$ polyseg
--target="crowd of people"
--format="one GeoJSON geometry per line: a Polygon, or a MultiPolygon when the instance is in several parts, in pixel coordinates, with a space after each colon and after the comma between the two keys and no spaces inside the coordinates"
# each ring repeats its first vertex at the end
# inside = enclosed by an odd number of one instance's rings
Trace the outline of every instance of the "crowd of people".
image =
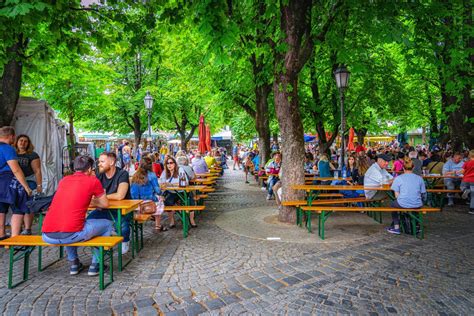
{"type": "MultiPolygon", "coordinates": [[[[106,211],[110,200],[138,199],[153,202],[156,206],[153,216],[157,233],[176,227],[174,213],[170,212],[168,226],[163,223],[163,206],[172,206],[182,203],[179,197],[180,190],[167,190],[167,187],[177,187],[189,184],[199,173],[207,173],[211,167],[221,167],[222,171],[228,167],[226,153],[215,149],[203,156],[196,149],[190,152],[178,151],[174,156],[164,152],[140,152],[139,162],[135,162],[128,148],[125,140],[119,153],[103,151],[95,162],[90,156],[79,155],[73,161],[74,172],[64,177],[59,183],[44,220],[41,233],[44,241],[53,244],[66,244],[88,240],[96,236],[110,236],[114,228],[113,222],[117,221],[118,213],[106,211]],[[132,163],[138,163],[133,176],[127,171],[132,163]],[[89,205],[93,205],[96,209],[89,213],[89,205]]],[[[33,193],[42,193],[41,163],[39,155],[34,152],[34,147],[27,135],[15,135],[14,127],[0,127],[0,240],[22,234],[30,236],[34,214],[30,213],[27,202],[32,200],[33,193]],[[11,235],[6,235],[6,213],[12,210],[11,223],[11,235]]],[[[122,253],[128,253],[130,244],[130,225],[133,213],[122,217],[121,235],[124,239],[122,243],[122,253]]],[[[70,268],[70,275],[78,274],[84,267],[79,260],[76,247],[66,247],[68,259],[71,263],[70,268]]],[[[94,276],[99,273],[98,254],[94,251],[88,274],[94,276]]],[[[190,216],[191,227],[197,227],[193,212],[190,216]]]]}
{"type": "MultiPolygon", "coordinates": [[[[426,187],[422,175],[446,176],[438,179],[437,183],[450,190],[461,189],[460,197],[464,199],[470,198],[470,207],[469,214],[474,214],[474,194],[470,194],[474,187],[474,151],[455,152],[437,145],[430,150],[425,146],[411,146],[407,144],[401,145],[392,143],[387,145],[378,145],[367,148],[356,142],[353,150],[349,151],[342,164],[339,150],[335,147],[330,149],[330,153],[320,152],[318,146],[308,145],[302,163],[305,173],[316,175],[320,178],[333,178],[329,180],[315,180],[312,184],[353,185],[362,185],[366,187],[390,184],[396,198],[391,205],[397,208],[420,208],[426,199],[426,187]]],[[[248,183],[248,174],[252,173],[258,176],[269,176],[262,189],[267,191],[267,199],[276,199],[278,205],[281,200],[281,153],[277,150],[273,151],[270,159],[266,162],[260,161],[258,148],[236,145],[233,149],[234,168],[241,168],[245,174],[245,182],[248,183]]],[[[351,198],[363,195],[368,199],[383,199],[387,197],[387,193],[383,191],[367,190],[340,190],[344,197],[351,198]]],[[[397,211],[393,215],[394,222],[388,231],[392,233],[399,233],[399,222],[397,211]]],[[[447,193],[448,206],[453,206],[455,201],[455,194],[447,193]]]]}

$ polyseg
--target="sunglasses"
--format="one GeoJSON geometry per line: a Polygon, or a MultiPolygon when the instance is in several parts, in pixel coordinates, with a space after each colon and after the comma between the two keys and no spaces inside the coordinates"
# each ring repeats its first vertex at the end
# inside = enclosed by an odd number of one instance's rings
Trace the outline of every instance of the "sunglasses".
{"type": "Polygon", "coordinates": [[[172,161],[170,161],[166,163],[167,165],[172,164],[174,164],[174,162],[172,161]]]}

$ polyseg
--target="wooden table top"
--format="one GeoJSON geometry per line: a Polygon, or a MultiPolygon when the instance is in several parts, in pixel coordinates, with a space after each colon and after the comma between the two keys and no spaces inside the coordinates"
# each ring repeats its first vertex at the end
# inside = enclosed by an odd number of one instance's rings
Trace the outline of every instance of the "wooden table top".
{"type": "Polygon", "coordinates": [[[336,180],[336,181],[349,180],[349,181],[353,179],[350,177],[343,178],[341,177],[336,178],[332,177],[320,177],[316,176],[308,179],[306,179],[306,181],[311,180],[327,181],[336,180]]]}
{"type": "MultiPolygon", "coordinates": [[[[106,209],[120,209],[123,216],[124,215],[125,215],[132,212],[139,207],[139,205],[144,201],[142,200],[109,200],[109,207],[106,209]]],[[[98,208],[92,204],[90,204],[88,209],[91,210],[98,208]]]]}
{"type": "MultiPolygon", "coordinates": [[[[352,185],[308,185],[291,185],[290,188],[296,190],[304,190],[308,192],[313,191],[336,191],[343,190],[354,191],[358,190],[377,191],[392,191],[390,184],[386,184],[381,186],[374,186],[352,185]]],[[[461,190],[455,189],[457,190],[437,189],[428,189],[425,191],[432,193],[442,193],[461,192],[461,190]]]]}
{"type": "Polygon", "coordinates": [[[184,187],[175,186],[159,187],[163,190],[168,191],[184,191],[188,192],[195,191],[200,191],[206,188],[206,186],[204,185],[191,185],[184,187]]]}
{"type": "Polygon", "coordinates": [[[442,179],[447,178],[462,179],[462,176],[446,175],[425,175],[421,177],[424,179],[442,179]]]}

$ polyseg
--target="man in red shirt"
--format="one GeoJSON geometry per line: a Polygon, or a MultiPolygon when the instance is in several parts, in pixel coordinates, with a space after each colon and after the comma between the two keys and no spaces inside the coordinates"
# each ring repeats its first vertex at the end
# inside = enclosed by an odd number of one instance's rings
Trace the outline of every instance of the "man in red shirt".
{"type": "Polygon", "coordinates": [[[469,214],[474,215],[474,193],[473,195],[474,187],[474,148],[469,153],[469,160],[464,163],[462,168],[463,178],[460,187],[463,192],[462,197],[463,199],[467,199],[470,194],[470,207],[469,214]]]}
{"type": "MultiPolygon", "coordinates": [[[[105,219],[86,219],[87,210],[91,201],[98,207],[103,208],[107,208],[109,203],[104,190],[100,182],[95,176],[93,168],[94,163],[93,159],[87,156],[78,156],[74,161],[74,174],[66,177],[59,182],[58,188],[44,220],[42,228],[42,239],[46,242],[52,244],[67,244],[78,242],[85,241],[97,236],[110,236],[112,229],[112,221],[105,219]]],[[[66,250],[68,259],[71,263],[70,270],[70,275],[76,275],[82,270],[83,266],[78,258],[77,247],[66,246],[66,250]]],[[[92,259],[88,274],[92,276],[98,275],[99,271],[98,255],[98,249],[94,248],[92,259]]]]}

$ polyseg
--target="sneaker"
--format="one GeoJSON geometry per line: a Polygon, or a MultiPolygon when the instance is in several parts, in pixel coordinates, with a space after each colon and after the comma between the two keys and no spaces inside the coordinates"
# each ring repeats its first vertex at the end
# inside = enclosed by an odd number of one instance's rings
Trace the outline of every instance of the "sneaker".
{"type": "Polygon", "coordinates": [[[268,200],[272,200],[273,198],[273,196],[269,194],[268,194],[266,198],[268,200]]]}
{"type": "Polygon", "coordinates": [[[249,181],[245,181],[246,184],[249,184],[249,181]]]}
{"type": "Polygon", "coordinates": [[[30,229],[24,229],[21,233],[21,235],[32,235],[32,230],[30,229]]]}
{"type": "Polygon", "coordinates": [[[130,245],[130,242],[122,242],[122,255],[128,253],[130,245]]]}
{"type": "Polygon", "coordinates": [[[470,209],[468,213],[469,214],[474,215],[474,209],[470,209]]]}
{"type": "Polygon", "coordinates": [[[73,261],[70,267],[70,275],[76,275],[80,273],[80,272],[84,267],[82,263],[77,259],[74,261],[73,261]]]}
{"type": "Polygon", "coordinates": [[[469,189],[467,189],[463,191],[462,195],[462,199],[466,199],[468,198],[470,193],[471,193],[471,190],[469,189]]]}
{"type": "MultiPolygon", "coordinates": [[[[88,275],[91,276],[95,276],[99,275],[99,269],[100,271],[99,263],[92,263],[89,267],[88,271],[88,275]]],[[[104,271],[105,273],[108,269],[108,266],[106,265],[104,265],[104,271]]]]}
{"type": "Polygon", "coordinates": [[[450,206],[454,206],[454,204],[453,200],[449,200],[447,205],[450,206]]]}
{"type": "Polygon", "coordinates": [[[396,229],[392,227],[389,227],[385,230],[388,230],[386,231],[392,234],[400,235],[400,231],[399,227],[398,229],[396,229]]]}
{"type": "Polygon", "coordinates": [[[266,187],[261,187],[262,192],[263,191],[267,191],[266,187]]]}

